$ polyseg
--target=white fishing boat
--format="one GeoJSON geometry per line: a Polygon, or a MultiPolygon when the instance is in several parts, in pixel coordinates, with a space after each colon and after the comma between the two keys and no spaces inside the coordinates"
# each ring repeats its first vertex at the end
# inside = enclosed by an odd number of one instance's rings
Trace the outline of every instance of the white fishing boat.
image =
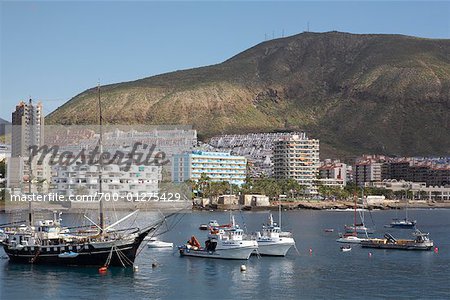
{"type": "Polygon", "coordinates": [[[211,229],[203,248],[195,236],[192,236],[185,246],[178,246],[179,250],[180,256],[186,256],[221,259],[230,259],[247,260],[255,249],[259,248],[256,240],[247,240],[243,238],[244,233],[242,229],[236,224],[233,216],[231,216],[231,224],[224,227],[215,227],[211,229]]]}
{"type": "Polygon", "coordinates": [[[269,221],[268,225],[263,226],[262,231],[257,233],[256,240],[258,244],[258,248],[257,252],[261,255],[280,256],[285,256],[290,248],[296,244],[293,238],[289,236],[280,236],[281,228],[273,220],[272,213],[269,216],[269,221]]]}
{"type": "Polygon", "coordinates": [[[147,241],[147,247],[150,248],[172,248],[174,243],[161,241],[155,237],[151,237],[148,239],[144,239],[144,241],[147,241]]]}

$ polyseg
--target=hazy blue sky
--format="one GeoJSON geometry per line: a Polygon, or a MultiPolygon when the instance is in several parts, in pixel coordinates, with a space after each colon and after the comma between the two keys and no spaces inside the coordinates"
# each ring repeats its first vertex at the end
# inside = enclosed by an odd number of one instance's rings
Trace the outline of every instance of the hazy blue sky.
{"type": "Polygon", "coordinates": [[[279,37],[284,29],[285,35],[292,35],[304,31],[309,20],[310,31],[319,32],[335,30],[356,33],[395,33],[434,38],[450,38],[450,2],[409,2],[405,1],[387,2],[344,2],[340,1],[292,2],[269,1],[263,2],[218,2],[214,1],[192,2],[188,1],[178,2],[117,2],[113,1],[95,2],[33,2],[1,1],[0,56],[1,71],[0,76],[0,117],[10,120],[12,111],[19,100],[31,97],[35,100],[42,100],[47,114],[80,92],[95,85],[99,79],[104,84],[132,80],[170,71],[219,63],[245,49],[263,41],[265,37],[279,37]]]}

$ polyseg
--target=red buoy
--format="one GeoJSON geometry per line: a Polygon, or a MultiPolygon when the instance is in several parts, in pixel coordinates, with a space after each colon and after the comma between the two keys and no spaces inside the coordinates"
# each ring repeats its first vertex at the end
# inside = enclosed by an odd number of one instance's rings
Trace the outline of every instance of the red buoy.
{"type": "Polygon", "coordinates": [[[435,253],[438,253],[439,250],[438,247],[435,247],[434,250],[435,253]]]}

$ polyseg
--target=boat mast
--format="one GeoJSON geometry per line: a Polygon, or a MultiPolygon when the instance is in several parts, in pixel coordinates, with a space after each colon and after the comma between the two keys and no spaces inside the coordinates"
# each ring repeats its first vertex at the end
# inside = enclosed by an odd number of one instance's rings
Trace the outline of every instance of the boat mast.
{"type": "Polygon", "coordinates": [[[281,202],[279,202],[279,219],[278,226],[280,229],[281,231],[281,202]]]}
{"type": "Polygon", "coordinates": [[[405,209],[406,207],[405,212],[405,220],[408,220],[408,189],[406,189],[406,198],[405,200],[406,202],[405,209]]]}
{"type": "Polygon", "coordinates": [[[365,209],[364,194],[364,187],[362,187],[362,206],[361,219],[361,223],[362,223],[364,227],[365,225],[365,214],[364,216],[365,209]]]}
{"type": "Polygon", "coordinates": [[[354,234],[356,237],[357,233],[356,223],[357,215],[357,193],[355,190],[354,195],[354,234]]]}
{"type": "MultiPolygon", "coordinates": [[[[31,146],[29,149],[29,160],[28,158],[29,165],[29,169],[28,188],[28,195],[31,195],[32,191],[32,164],[31,159],[32,161],[31,154],[31,146]]],[[[33,225],[32,205],[32,203],[31,199],[28,199],[28,218],[29,226],[32,227],[33,225]]],[[[34,125],[29,125],[32,126],[34,125]]]]}
{"type": "MultiPolygon", "coordinates": [[[[99,134],[99,146],[100,150],[99,161],[99,195],[101,195],[102,195],[102,182],[103,160],[103,141],[102,114],[101,102],[100,87],[100,83],[98,83],[98,87],[97,88],[98,92],[98,96],[99,118],[99,123],[100,127],[99,134]]],[[[100,196],[99,203],[99,223],[100,231],[103,232],[104,226],[104,221],[103,204],[102,197],[100,196]]]]}
{"type": "MultiPolygon", "coordinates": [[[[28,153],[29,157],[28,158],[29,167],[28,186],[28,195],[32,196],[32,181],[33,177],[32,166],[31,145],[29,143],[28,153]]],[[[34,125],[35,127],[34,118],[34,112],[32,104],[32,100],[30,97],[29,102],[31,114],[31,118],[29,115],[29,130],[30,132],[34,132],[34,125]]],[[[31,199],[28,199],[28,218],[29,226],[32,227],[33,225],[32,203],[31,199]]]]}

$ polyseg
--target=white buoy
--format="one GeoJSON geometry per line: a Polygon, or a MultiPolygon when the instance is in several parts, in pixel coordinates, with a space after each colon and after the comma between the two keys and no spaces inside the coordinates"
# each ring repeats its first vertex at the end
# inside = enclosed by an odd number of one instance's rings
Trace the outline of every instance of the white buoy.
{"type": "Polygon", "coordinates": [[[243,272],[247,270],[245,265],[241,265],[240,269],[242,273],[243,272]]]}
{"type": "Polygon", "coordinates": [[[137,265],[133,265],[133,271],[136,272],[138,271],[139,267],[137,265]]]}

